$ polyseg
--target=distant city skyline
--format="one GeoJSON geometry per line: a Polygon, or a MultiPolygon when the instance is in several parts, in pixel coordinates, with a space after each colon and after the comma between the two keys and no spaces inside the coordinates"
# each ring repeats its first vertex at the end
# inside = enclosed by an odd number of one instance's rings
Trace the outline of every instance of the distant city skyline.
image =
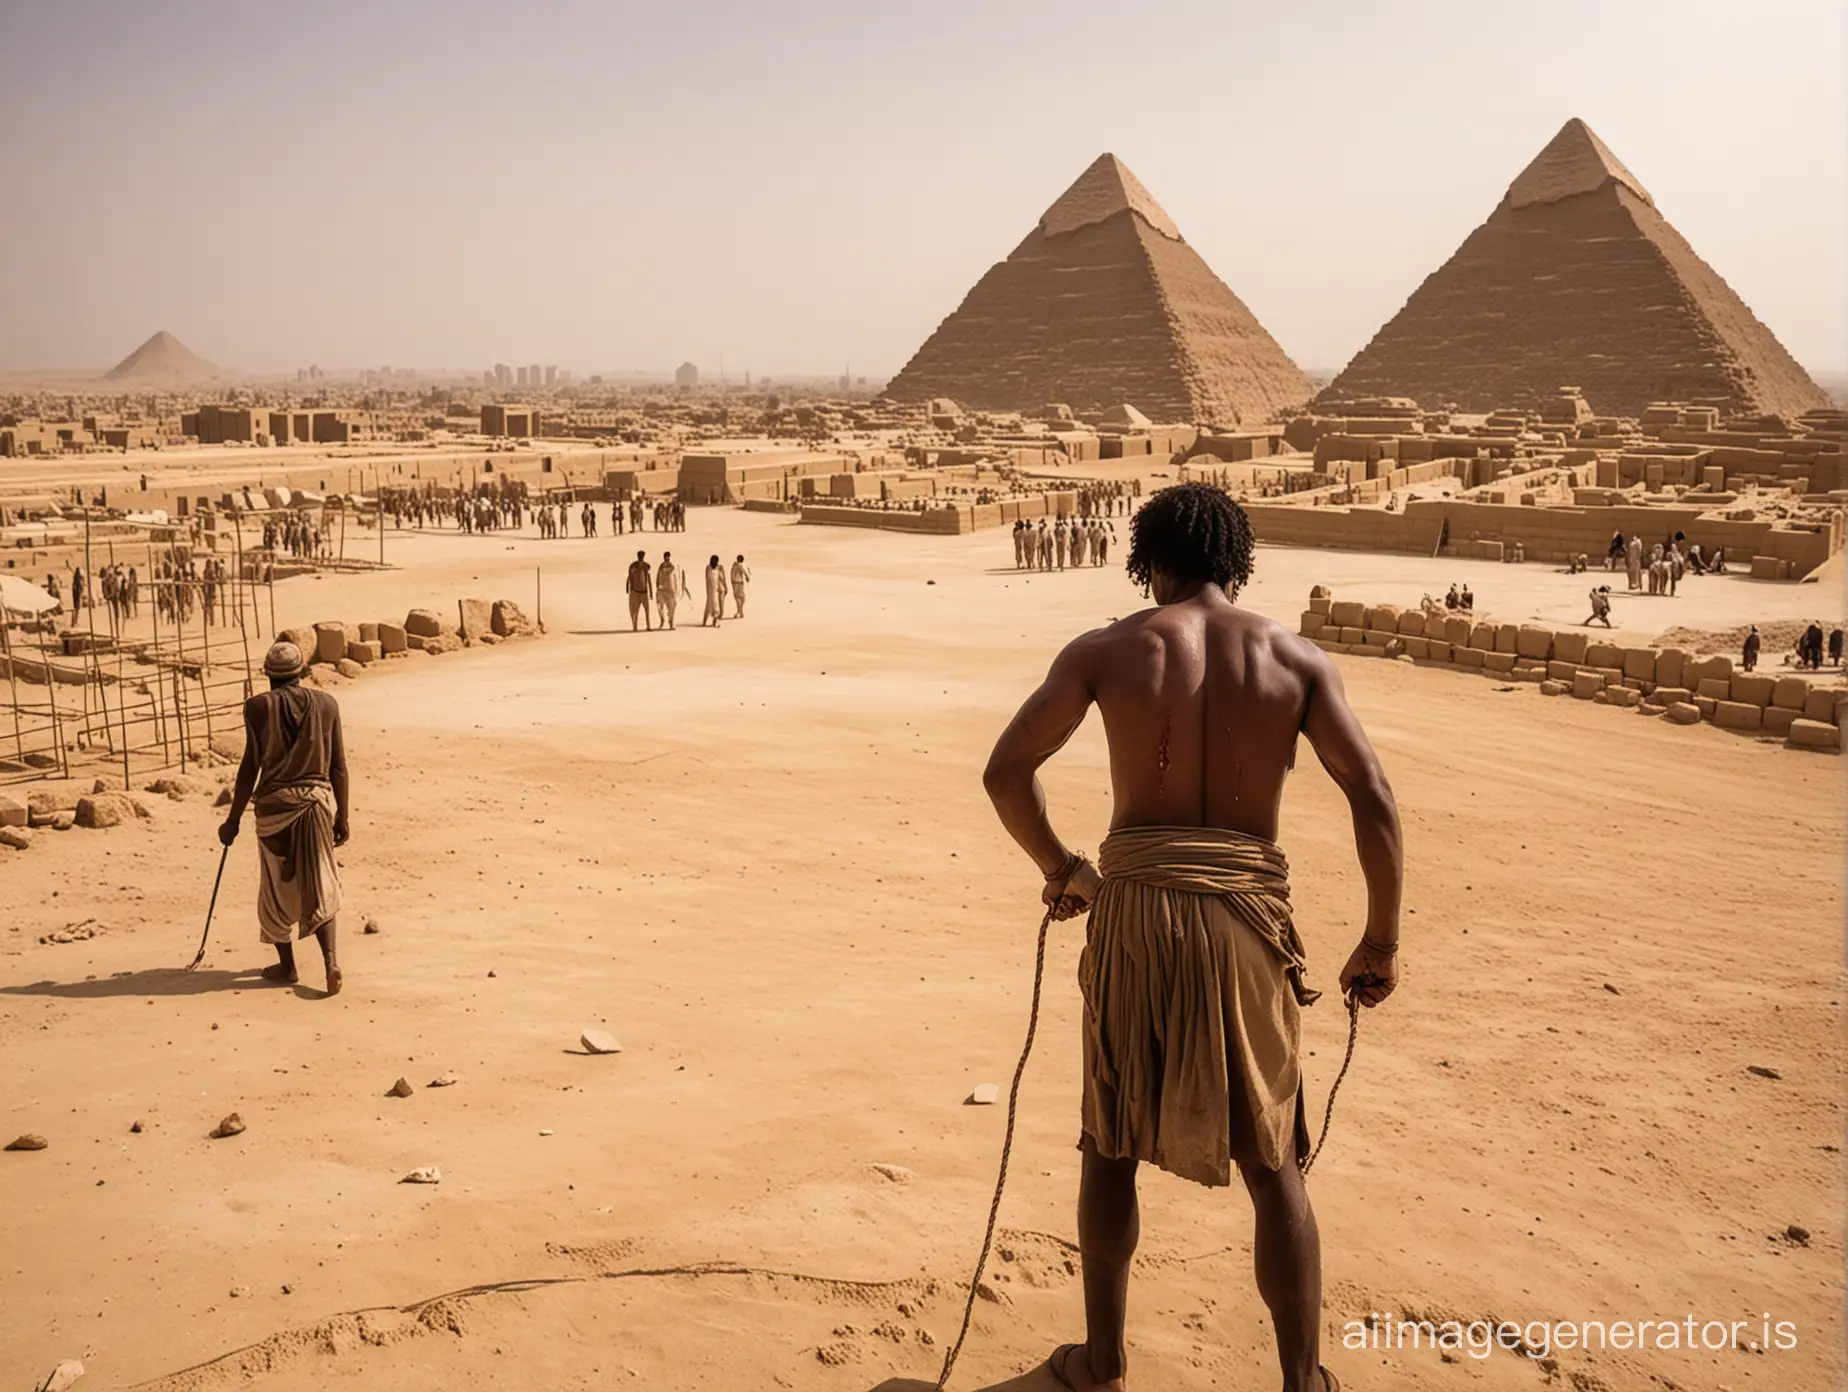
{"type": "Polygon", "coordinates": [[[0,12],[0,122],[31,137],[0,145],[0,177],[17,192],[0,269],[0,371],[104,371],[160,328],[221,367],[264,377],[395,364],[479,376],[498,362],[558,365],[580,382],[696,365],[702,379],[890,377],[1096,155],[1112,150],[1139,176],[1199,252],[1305,371],[1338,370],[1488,215],[1512,180],[1569,116],[1583,116],[1649,190],[1660,210],[1802,363],[1820,374],[1848,372],[1848,101],[1841,6],[1796,0],[1757,13],[1709,0],[1372,6],[1348,0],[1308,8],[1163,0],[1131,10],[1088,0],[993,7],[957,0],[908,12],[819,0],[790,9],[538,3],[515,12],[471,0],[378,7],[343,1],[255,12],[218,0],[85,0],[0,12]],[[275,55],[300,58],[282,79],[275,55]]]}

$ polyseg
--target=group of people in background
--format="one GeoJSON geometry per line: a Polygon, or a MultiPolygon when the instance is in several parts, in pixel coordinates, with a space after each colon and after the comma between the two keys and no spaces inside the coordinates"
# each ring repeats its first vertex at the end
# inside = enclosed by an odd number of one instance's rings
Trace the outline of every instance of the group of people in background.
{"type": "MultiPolygon", "coordinates": [[[[645,550],[638,550],[628,568],[624,587],[633,631],[675,630],[679,600],[693,598],[684,568],[673,562],[671,552],[664,552],[659,564],[651,568],[645,550]]],[[[711,556],[703,575],[705,604],[701,625],[717,627],[724,618],[723,607],[728,594],[734,604],[734,619],[744,618],[747,591],[753,576],[743,554],[737,555],[728,572],[717,554],[711,556]]]]}
{"type": "Polygon", "coordinates": [[[1685,574],[1726,574],[1725,548],[1715,548],[1711,554],[1705,554],[1697,543],[1689,543],[1684,532],[1677,531],[1669,538],[1650,547],[1646,558],[1641,534],[1627,537],[1619,530],[1614,535],[1607,550],[1606,569],[1614,571],[1621,567],[1626,572],[1629,591],[1645,591],[1649,594],[1673,596],[1685,574]]]}
{"type": "Polygon", "coordinates": [[[1012,529],[1016,568],[1046,570],[1106,564],[1110,546],[1115,540],[1114,524],[1094,519],[1078,520],[1061,517],[1050,528],[1043,518],[1036,524],[1018,519],[1012,529]]]}
{"type": "Polygon", "coordinates": [[[1131,509],[1132,498],[1140,495],[1141,489],[1140,479],[1127,482],[1096,483],[1082,486],[1078,492],[1078,517],[1086,520],[1096,517],[1127,516],[1131,509]]]}
{"type": "Polygon", "coordinates": [[[263,547],[273,552],[279,549],[292,557],[301,558],[316,558],[326,555],[328,550],[328,532],[324,527],[316,526],[304,511],[291,511],[283,517],[266,517],[263,524],[263,547]]]}

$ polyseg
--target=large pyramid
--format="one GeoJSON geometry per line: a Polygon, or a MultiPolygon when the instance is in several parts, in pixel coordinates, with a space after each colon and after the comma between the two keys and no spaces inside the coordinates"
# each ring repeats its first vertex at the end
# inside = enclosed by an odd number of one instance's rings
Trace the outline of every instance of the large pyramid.
{"type": "Polygon", "coordinates": [[[1490,216],[1354,358],[1318,399],[1392,395],[1473,412],[1508,406],[1536,406],[1566,384],[1576,385],[1599,413],[1637,416],[1653,401],[1723,402],[1730,412],[1795,414],[1830,403],[1827,396],[1731,289],[1663,218],[1640,183],[1581,120],[1573,118],[1520,174],[1490,216]]]}
{"type": "Polygon", "coordinates": [[[1188,245],[1152,196],[1114,155],[1101,155],[1051,207],[1009,257],[989,270],[886,388],[892,399],[915,402],[942,395],[977,409],[1030,410],[1055,401],[1086,411],[1130,402],[1154,420],[1231,426],[1275,420],[1281,410],[1301,405],[1313,391],[1308,381],[1245,306],[1188,245]]]}
{"type": "Polygon", "coordinates": [[[163,329],[157,332],[107,373],[106,380],[169,386],[201,385],[230,379],[232,374],[199,357],[163,329]]]}

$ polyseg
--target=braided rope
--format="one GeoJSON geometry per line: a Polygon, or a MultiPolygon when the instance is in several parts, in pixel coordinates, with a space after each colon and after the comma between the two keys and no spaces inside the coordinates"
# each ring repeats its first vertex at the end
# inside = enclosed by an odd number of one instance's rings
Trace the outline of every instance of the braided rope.
{"type": "Polygon", "coordinates": [[[992,1246],[1010,1163],[1020,1086],[1037,1031],[1048,933],[1059,899],[1054,898],[1039,926],[1030,1017],[1025,1041],[1010,1088],[1006,1127],[997,1180],[982,1247],[969,1284],[969,1291],[959,1333],[947,1352],[935,1389],[940,1392],[945,1388],[968,1335],[982,1274],[992,1246]]]}

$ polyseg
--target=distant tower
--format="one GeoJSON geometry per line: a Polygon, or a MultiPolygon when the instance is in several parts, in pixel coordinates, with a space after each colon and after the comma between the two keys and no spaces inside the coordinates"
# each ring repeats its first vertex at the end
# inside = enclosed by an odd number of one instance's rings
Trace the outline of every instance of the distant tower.
{"type": "Polygon", "coordinates": [[[690,362],[684,362],[675,370],[674,381],[677,388],[688,389],[696,387],[699,381],[699,374],[697,366],[690,362]]]}

